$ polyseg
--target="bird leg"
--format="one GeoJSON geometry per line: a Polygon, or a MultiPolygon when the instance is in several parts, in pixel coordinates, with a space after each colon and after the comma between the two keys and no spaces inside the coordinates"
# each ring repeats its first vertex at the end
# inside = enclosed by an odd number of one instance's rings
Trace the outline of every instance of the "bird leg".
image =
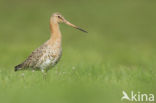
{"type": "Polygon", "coordinates": [[[43,69],[41,70],[43,75],[43,79],[45,80],[47,75],[47,71],[43,69]]]}
{"type": "Polygon", "coordinates": [[[24,73],[21,74],[21,75],[24,81],[24,73]]]}

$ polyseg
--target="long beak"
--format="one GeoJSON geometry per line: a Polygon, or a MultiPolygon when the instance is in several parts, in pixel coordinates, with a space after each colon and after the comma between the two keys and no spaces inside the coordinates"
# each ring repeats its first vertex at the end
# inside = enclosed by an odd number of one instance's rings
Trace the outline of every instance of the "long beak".
{"type": "Polygon", "coordinates": [[[79,27],[75,26],[75,25],[70,23],[69,21],[65,20],[64,19],[64,23],[70,26],[79,30],[83,32],[88,33],[88,32],[79,27]]]}

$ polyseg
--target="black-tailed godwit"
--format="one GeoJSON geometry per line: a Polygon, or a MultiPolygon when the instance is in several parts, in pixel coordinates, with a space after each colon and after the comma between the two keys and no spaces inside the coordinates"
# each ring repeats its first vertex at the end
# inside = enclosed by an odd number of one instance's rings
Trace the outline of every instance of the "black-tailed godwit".
{"type": "Polygon", "coordinates": [[[68,25],[84,32],[86,32],[86,31],[72,24],[64,18],[61,14],[57,13],[54,13],[50,18],[50,22],[51,36],[49,40],[47,41],[42,45],[34,51],[31,54],[25,61],[20,64],[16,66],[15,67],[15,71],[22,70],[27,70],[29,67],[29,69],[34,71],[35,70],[41,70],[43,72],[47,71],[48,69],[49,71],[49,68],[53,67],[59,60],[61,56],[62,49],[61,44],[62,39],[61,34],[59,27],[59,23],[64,23],[68,25]]]}

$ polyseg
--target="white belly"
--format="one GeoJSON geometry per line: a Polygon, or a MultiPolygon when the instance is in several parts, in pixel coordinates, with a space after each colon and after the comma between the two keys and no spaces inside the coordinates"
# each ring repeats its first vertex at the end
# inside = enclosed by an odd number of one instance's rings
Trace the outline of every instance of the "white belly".
{"type": "Polygon", "coordinates": [[[49,67],[52,63],[52,60],[47,58],[40,66],[41,70],[42,69],[49,67]]]}
{"type": "Polygon", "coordinates": [[[60,53],[57,53],[55,57],[52,57],[52,55],[49,59],[47,55],[48,55],[50,54],[45,54],[42,59],[41,61],[43,61],[40,65],[40,69],[48,69],[50,67],[54,66],[57,62],[61,56],[61,51],[58,52],[60,53]]]}

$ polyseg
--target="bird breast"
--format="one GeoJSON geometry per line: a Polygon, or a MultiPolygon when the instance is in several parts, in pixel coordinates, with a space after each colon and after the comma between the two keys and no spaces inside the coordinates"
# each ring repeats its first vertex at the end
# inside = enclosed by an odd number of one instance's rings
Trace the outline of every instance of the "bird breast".
{"type": "Polygon", "coordinates": [[[55,43],[51,45],[49,44],[48,43],[47,47],[42,56],[40,59],[40,60],[39,64],[40,62],[39,66],[42,70],[43,69],[47,68],[51,66],[54,66],[58,61],[60,59],[62,50],[60,45],[56,42],[55,43]]]}

